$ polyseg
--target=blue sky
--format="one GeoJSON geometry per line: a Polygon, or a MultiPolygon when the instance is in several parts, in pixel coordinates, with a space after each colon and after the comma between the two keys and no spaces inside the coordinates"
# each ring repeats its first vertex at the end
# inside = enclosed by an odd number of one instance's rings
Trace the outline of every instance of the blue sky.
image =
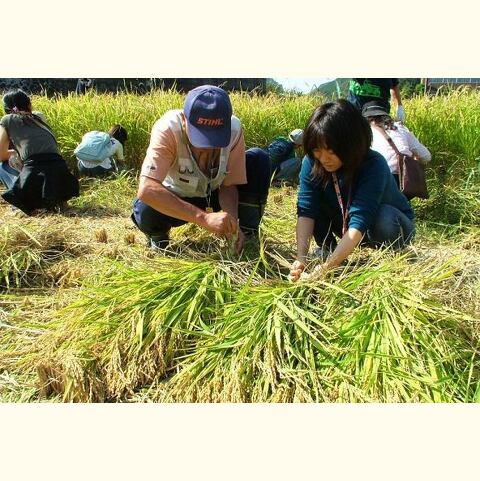
{"type": "Polygon", "coordinates": [[[295,89],[305,93],[309,92],[313,86],[316,86],[334,79],[335,78],[290,78],[272,78],[276,81],[281,84],[284,88],[289,89],[295,89]]]}

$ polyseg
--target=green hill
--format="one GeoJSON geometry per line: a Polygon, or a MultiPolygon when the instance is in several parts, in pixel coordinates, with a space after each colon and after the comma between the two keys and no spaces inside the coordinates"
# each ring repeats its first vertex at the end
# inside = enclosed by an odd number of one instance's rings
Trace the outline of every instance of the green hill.
{"type": "Polygon", "coordinates": [[[333,98],[344,97],[346,96],[348,88],[348,84],[350,79],[344,78],[337,78],[337,79],[324,83],[317,87],[312,89],[311,94],[319,94],[329,99],[333,98]]]}

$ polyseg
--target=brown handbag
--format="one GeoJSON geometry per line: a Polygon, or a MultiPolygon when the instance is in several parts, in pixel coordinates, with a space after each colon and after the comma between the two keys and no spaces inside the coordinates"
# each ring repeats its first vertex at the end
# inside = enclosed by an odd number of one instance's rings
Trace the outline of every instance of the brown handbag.
{"type": "Polygon", "coordinates": [[[376,126],[383,134],[385,138],[396,152],[398,165],[399,186],[400,190],[409,200],[415,197],[426,199],[429,197],[426,181],[425,170],[423,165],[412,157],[400,152],[393,141],[383,128],[376,126]]]}

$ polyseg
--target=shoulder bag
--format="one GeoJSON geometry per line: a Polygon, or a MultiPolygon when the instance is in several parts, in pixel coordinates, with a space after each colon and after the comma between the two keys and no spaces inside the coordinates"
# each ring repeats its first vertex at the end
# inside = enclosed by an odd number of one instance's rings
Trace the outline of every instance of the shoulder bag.
{"type": "Polygon", "coordinates": [[[376,126],[374,127],[379,130],[396,153],[397,157],[398,166],[399,186],[400,190],[409,200],[415,197],[426,199],[429,197],[427,187],[424,166],[412,157],[400,152],[393,141],[383,128],[376,126]]]}

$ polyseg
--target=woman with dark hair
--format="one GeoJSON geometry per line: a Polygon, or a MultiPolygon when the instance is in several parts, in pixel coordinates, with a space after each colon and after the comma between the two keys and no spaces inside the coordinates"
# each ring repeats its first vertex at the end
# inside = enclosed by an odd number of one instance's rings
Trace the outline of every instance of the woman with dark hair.
{"type": "Polygon", "coordinates": [[[107,147],[98,150],[99,156],[95,158],[90,156],[82,156],[82,150],[76,151],[76,155],[78,162],[78,169],[81,174],[90,177],[105,177],[119,170],[114,159],[120,162],[124,162],[124,149],[125,143],[128,137],[128,134],[125,128],[119,124],[115,124],[108,132],[108,136],[105,132],[93,131],[85,134],[79,147],[83,145],[88,147],[89,143],[101,142],[104,137],[108,143],[107,147]]]}
{"type": "Polygon", "coordinates": [[[414,214],[408,200],[399,190],[384,158],[370,148],[372,137],[370,126],[358,110],[345,99],[320,105],[313,113],[304,132],[303,144],[306,155],[303,159],[297,205],[297,257],[291,268],[290,277],[294,281],[299,279],[304,270],[311,237],[315,239],[324,262],[319,268],[320,272],[337,266],[346,259],[361,241],[370,246],[390,245],[395,248],[401,248],[412,240],[414,235],[414,214]],[[340,239],[338,243],[335,236],[340,239]]]}
{"type": "Polygon", "coordinates": [[[416,160],[424,165],[431,160],[431,153],[402,122],[394,122],[392,118],[381,104],[375,101],[365,103],[362,110],[362,115],[369,121],[372,131],[373,139],[371,148],[379,153],[385,158],[395,179],[399,186],[397,149],[402,154],[412,157],[416,160]]]}
{"type": "Polygon", "coordinates": [[[18,176],[7,186],[8,190],[1,195],[5,200],[29,215],[35,210],[42,208],[52,210],[80,193],[78,181],[71,173],[61,155],[54,135],[49,127],[40,116],[33,113],[30,99],[26,93],[19,89],[6,93],[3,98],[4,109],[6,114],[0,121],[0,159],[4,165],[16,153],[21,160],[22,166],[18,176]]]}

